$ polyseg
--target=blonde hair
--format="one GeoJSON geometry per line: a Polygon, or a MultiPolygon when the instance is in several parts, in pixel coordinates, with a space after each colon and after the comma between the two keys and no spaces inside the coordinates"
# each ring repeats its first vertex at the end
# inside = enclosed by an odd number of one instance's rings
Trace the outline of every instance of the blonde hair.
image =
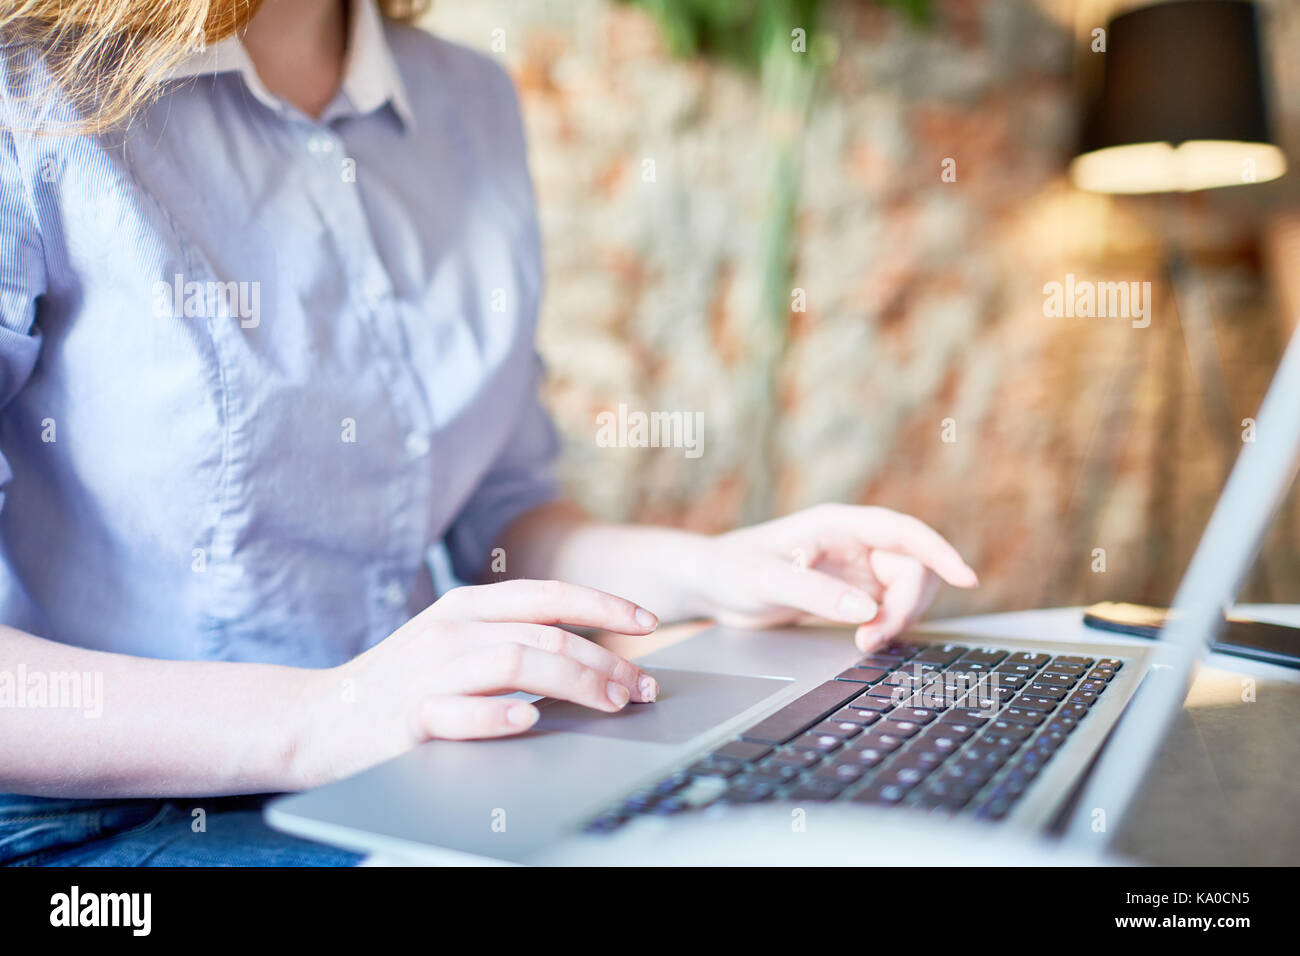
{"type": "MultiPolygon", "coordinates": [[[[189,54],[244,30],[263,0],[0,0],[0,42],[6,47],[25,47],[25,68],[7,57],[9,73],[34,68],[39,61],[54,87],[30,90],[26,101],[28,120],[19,124],[13,116],[4,118],[0,125],[20,125],[49,133],[51,122],[35,118],[56,92],[67,98],[76,112],[73,119],[53,123],[59,132],[99,132],[125,124],[159,94],[162,77],[189,54]]],[[[384,16],[407,23],[417,18],[424,9],[424,0],[375,0],[384,16]]],[[[5,79],[11,86],[23,86],[13,74],[5,79]]]]}

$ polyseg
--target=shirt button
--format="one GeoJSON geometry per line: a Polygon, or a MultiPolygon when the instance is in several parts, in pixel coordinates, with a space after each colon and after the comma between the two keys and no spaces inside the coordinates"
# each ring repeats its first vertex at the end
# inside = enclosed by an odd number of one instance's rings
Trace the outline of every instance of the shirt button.
{"type": "Polygon", "coordinates": [[[333,151],[333,142],[329,137],[318,134],[310,137],[307,146],[308,150],[313,153],[328,153],[333,151]]]}
{"type": "Polygon", "coordinates": [[[383,599],[387,605],[393,608],[397,608],[403,606],[406,602],[406,597],[404,589],[397,582],[390,582],[383,590],[382,595],[383,599]]]}
{"type": "Polygon", "coordinates": [[[416,433],[410,433],[405,440],[405,448],[408,456],[415,460],[428,454],[431,448],[430,440],[426,436],[416,433]]]}

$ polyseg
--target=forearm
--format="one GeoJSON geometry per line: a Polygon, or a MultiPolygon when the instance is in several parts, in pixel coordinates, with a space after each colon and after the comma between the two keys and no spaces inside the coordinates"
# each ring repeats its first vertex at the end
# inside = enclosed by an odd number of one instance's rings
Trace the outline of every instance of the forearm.
{"type": "Polygon", "coordinates": [[[555,578],[616,594],[651,610],[665,623],[704,615],[707,606],[699,586],[709,573],[710,537],[662,527],[608,523],[591,520],[570,504],[558,503],[535,508],[512,523],[501,540],[506,556],[506,576],[513,578],[555,578]]]}
{"type": "Polygon", "coordinates": [[[295,789],[311,781],[305,751],[310,738],[308,698],[319,693],[321,672],[259,664],[164,661],[87,650],[45,640],[0,625],[0,791],[65,797],[213,795],[295,789]]]}

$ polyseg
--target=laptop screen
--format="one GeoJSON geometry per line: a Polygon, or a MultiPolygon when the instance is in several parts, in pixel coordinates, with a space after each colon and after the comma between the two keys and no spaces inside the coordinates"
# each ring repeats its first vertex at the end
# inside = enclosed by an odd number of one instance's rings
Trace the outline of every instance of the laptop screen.
{"type": "Polygon", "coordinates": [[[1293,335],[1256,417],[1255,441],[1244,444],[1175,596],[1172,618],[1157,643],[1151,669],[1099,759],[1068,824],[1066,836],[1097,843],[1098,835],[1092,827],[1093,811],[1099,807],[1118,820],[1128,809],[1184,701],[1196,664],[1222,629],[1224,615],[1250,572],[1273,517],[1292,484],[1300,458],[1300,333],[1293,335]]]}

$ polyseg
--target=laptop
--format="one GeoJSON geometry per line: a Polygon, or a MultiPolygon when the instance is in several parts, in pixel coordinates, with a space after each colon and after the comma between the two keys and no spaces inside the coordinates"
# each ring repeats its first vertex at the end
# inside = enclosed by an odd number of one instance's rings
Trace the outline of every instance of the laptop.
{"type": "MultiPolygon", "coordinates": [[[[717,627],[638,659],[662,687],[658,702],[604,715],[556,699],[538,701],[542,719],[526,735],[486,741],[436,741],[341,782],[271,801],[264,812],[272,827],[360,851],[420,857],[437,848],[441,859],[522,863],[609,861],[600,848],[634,833],[685,825],[696,842],[759,807],[826,808],[847,835],[858,817],[875,827],[884,814],[902,826],[936,824],[1054,836],[1097,852],[1116,834],[1184,698],[1195,667],[1214,639],[1300,460],[1300,339],[1293,336],[1259,412],[1255,442],[1245,444],[1176,595],[1172,620],[1160,640],[1146,644],[1029,642],[912,631],[890,646],[863,657],[843,627],[754,632],[717,627]]],[[[750,829],[750,842],[773,839],[773,830],[750,829]]]]}

